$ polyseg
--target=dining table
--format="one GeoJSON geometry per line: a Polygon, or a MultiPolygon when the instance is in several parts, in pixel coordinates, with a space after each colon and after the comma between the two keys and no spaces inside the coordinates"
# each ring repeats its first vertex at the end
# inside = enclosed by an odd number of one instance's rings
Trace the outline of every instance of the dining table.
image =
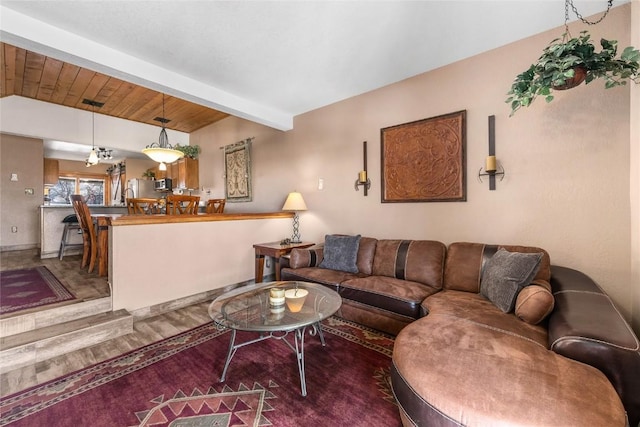
{"type": "Polygon", "coordinates": [[[117,214],[97,213],[91,215],[92,220],[95,225],[96,229],[97,256],[98,270],[98,276],[106,276],[108,273],[108,230],[111,225],[112,220],[124,215],[122,214],[117,214]]]}

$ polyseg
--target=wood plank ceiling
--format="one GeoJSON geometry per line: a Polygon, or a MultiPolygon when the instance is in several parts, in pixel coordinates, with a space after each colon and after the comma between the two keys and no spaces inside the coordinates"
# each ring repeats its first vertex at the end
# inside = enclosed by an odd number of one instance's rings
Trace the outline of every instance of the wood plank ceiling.
{"type": "MultiPolygon", "coordinates": [[[[94,107],[83,103],[84,98],[105,104],[100,108],[96,108],[95,112],[128,120],[159,126],[160,122],[153,119],[163,117],[162,110],[163,94],[116,78],[4,43],[0,43],[1,66],[2,72],[0,97],[15,95],[89,111],[94,107]]],[[[164,117],[170,121],[165,124],[165,128],[189,133],[225,118],[228,114],[181,99],[165,95],[164,117]]]]}

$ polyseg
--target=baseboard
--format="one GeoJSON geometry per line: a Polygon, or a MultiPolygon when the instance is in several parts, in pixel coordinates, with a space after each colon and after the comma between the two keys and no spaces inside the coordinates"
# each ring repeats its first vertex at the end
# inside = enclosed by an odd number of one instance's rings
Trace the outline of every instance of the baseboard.
{"type": "Polygon", "coordinates": [[[18,251],[25,250],[36,249],[38,248],[38,244],[26,244],[24,245],[14,245],[0,246],[0,252],[18,251]]]}
{"type": "MultiPolygon", "coordinates": [[[[133,316],[135,321],[155,316],[205,301],[211,301],[223,293],[234,289],[238,287],[254,283],[254,280],[249,280],[240,282],[217,289],[196,294],[186,297],[151,306],[141,308],[130,312],[133,316]]],[[[268,275],[264,277],[265,281],[275,280],[275,275],[268,275]]]]}

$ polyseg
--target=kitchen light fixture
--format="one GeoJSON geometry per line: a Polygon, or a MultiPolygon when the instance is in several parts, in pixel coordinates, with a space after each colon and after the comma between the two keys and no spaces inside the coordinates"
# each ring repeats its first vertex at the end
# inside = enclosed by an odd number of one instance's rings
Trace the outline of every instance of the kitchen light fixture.
{"type": "Polygon", "coordinates": [[[294,211],[293,224],[293,233],[291,243],[301,243],[299,231],[299,218],[298,211],[303,211],[307,210],[307,207],[302,196],[300,192],[290,192],[286,200],[282,209],[284,211],[294,211]]]}
{"type": "Polygon", "coordinates": [[[184,153],[178,150],[175,150],[169,142],[165,127],[164,125],[170,121],[164,117],[164,95],[163,93],[162,104],[163,117],[157,117],[153,119],[163,124],[160,126],[162,126],[158,142],[149,145],[141,151],[156,162],[160,163],[159,170],[166,170],[166,163],[171,163],[183,157],[184,153]]]}
{"type": "Polygon", "coordinates": [[[96,164],[100,162],[95,147],[95,107],[101,108],[105,104],[96,101],[87,99],[83,99],[82,103],[89,105],[93,107],[92,112],[92,149],[89,156],[86,160],[86,167],[89,167],[96,164]]]}

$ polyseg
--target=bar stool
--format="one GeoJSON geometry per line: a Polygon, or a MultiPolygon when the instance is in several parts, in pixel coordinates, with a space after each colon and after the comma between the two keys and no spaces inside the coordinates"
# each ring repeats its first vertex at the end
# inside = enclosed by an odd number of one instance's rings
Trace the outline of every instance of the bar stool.
{"type": "Polygon", "coordinates": [[[75,214],[70,214],[65,217],[62,221],[64,223],[64,227],[59,252],[59,259],[62,260],[66,249],[79,248],[83,246],[83,243],[73,244],[69,244],[70,231],[76,230],[81,233],[81,227],[79,223],[75,214]]]}

